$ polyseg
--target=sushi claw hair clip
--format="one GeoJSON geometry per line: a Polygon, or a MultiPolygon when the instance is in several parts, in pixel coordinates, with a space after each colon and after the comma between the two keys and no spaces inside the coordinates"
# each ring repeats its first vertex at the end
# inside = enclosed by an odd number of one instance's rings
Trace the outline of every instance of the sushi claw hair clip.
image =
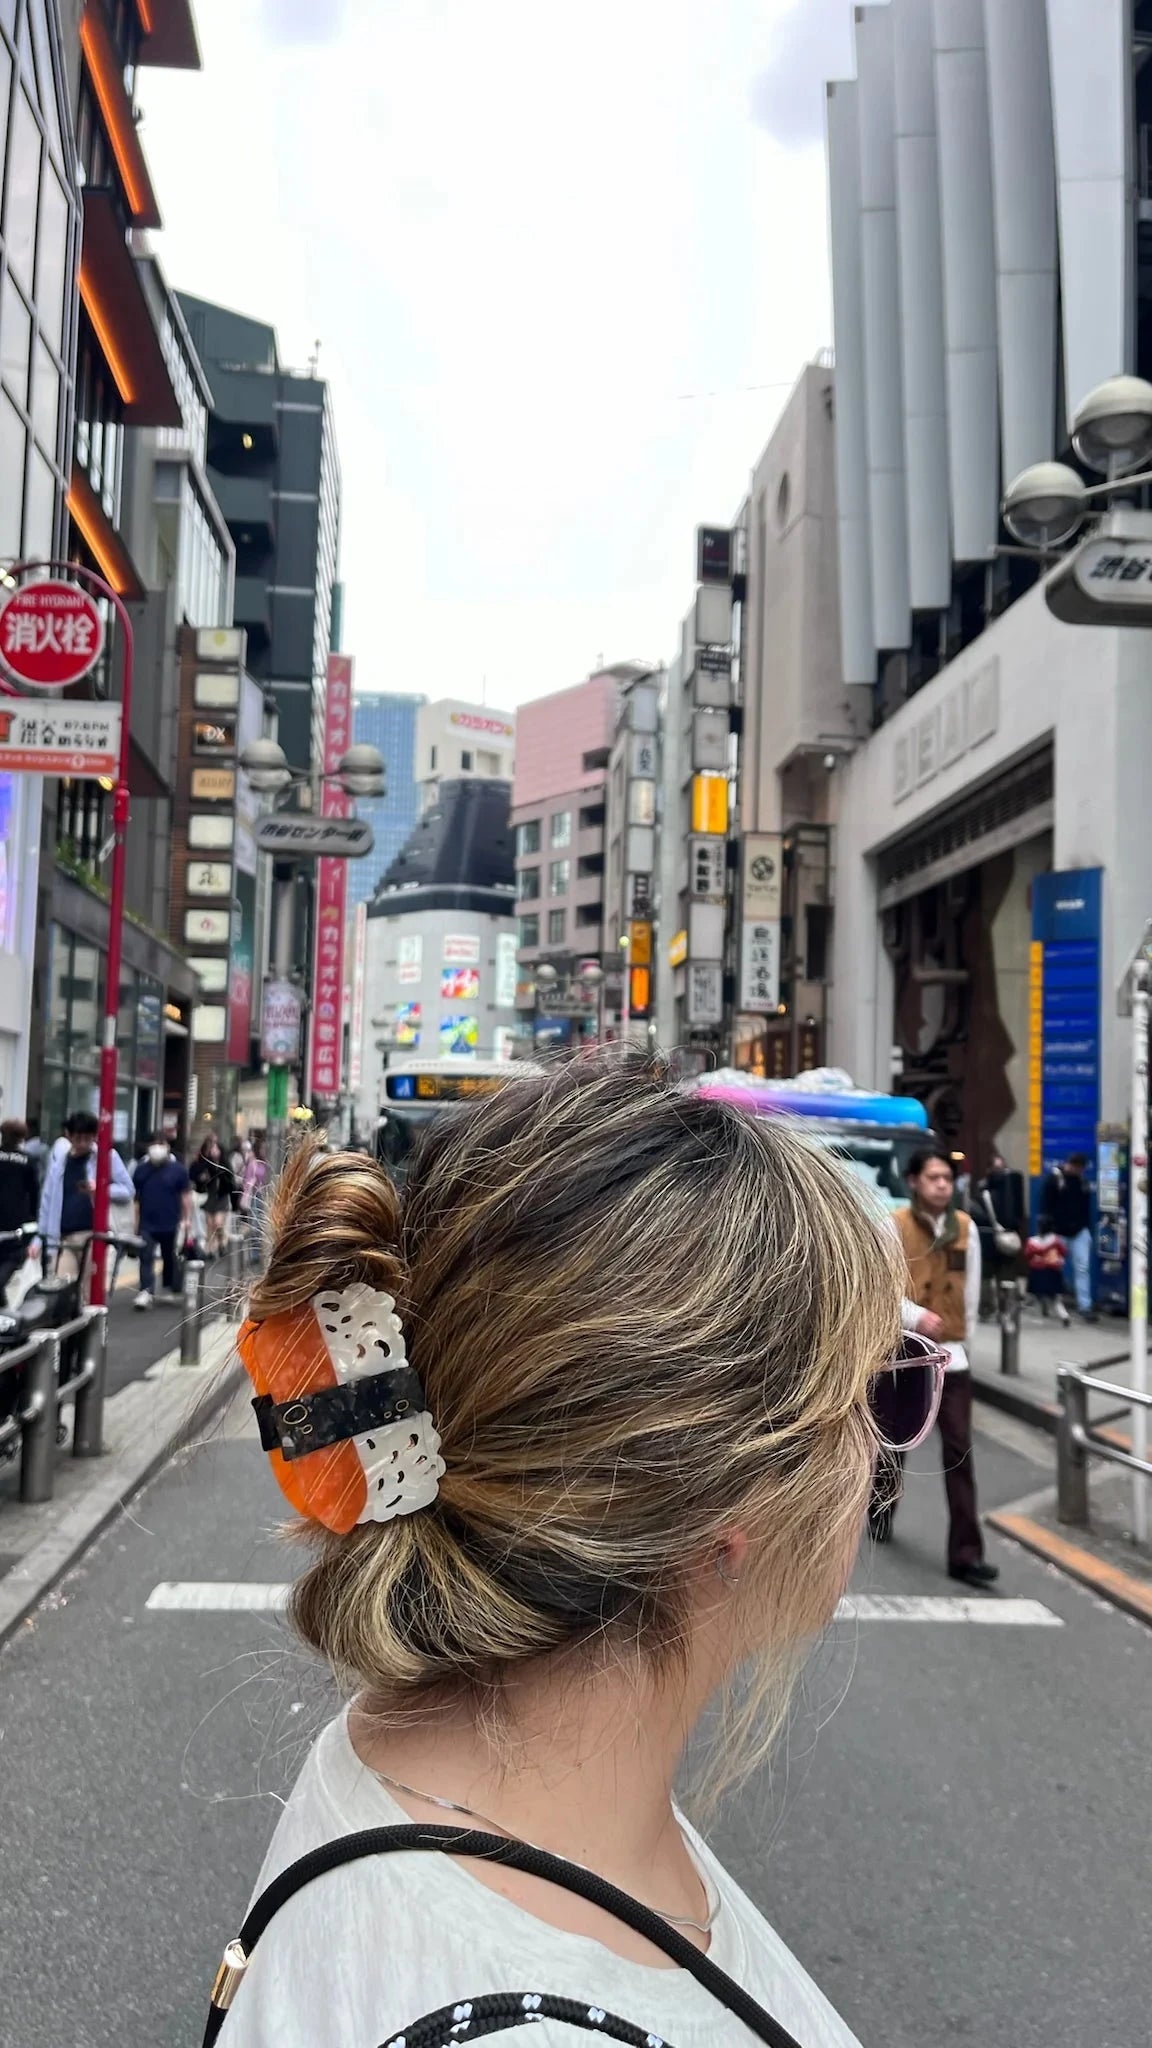
{"type": "Polygon", "coordinates": [[[357,1282],[341,1291],[324,1290],[303,1307],[259,1321],[247,1320],[238,1336],[238,1352],[255,1389],[253,1404],[262,1443],[282,1492],[297,1512],[336,1533],[346,1534],[359,1524],[388,1521],[417,1511],[434,1502],[445,1468],[420,1379],[407,1360],[404,1335],[393,1297],[357,1282]]]}

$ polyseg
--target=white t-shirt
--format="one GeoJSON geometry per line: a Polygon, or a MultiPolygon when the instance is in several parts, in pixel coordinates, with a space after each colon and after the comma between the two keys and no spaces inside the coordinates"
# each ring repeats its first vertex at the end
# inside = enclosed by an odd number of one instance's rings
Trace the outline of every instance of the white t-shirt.
{"type": "MultiPolygon", "coordinates": [[[[281,1908],[260,1940],[221,2034],[221,2048],[374,2048],[430,2012],[489,1992],[540,1992],[594,2003],[682,2048],[745,2048],[757,2038],[685,1972],[626,1961],[589,1937],[554,1929],[492,1890],[450,1857],[418,1852],[363,1859],[318,1877],[281,1908]]],[[[694,1853],[722,1900],[709,1951],[712,1960],[751,1993],[806,2048],[859,2048],[853,2037],[779,1938],[690,1828],[685,1828],[694,1853]]],[[[324,1841],[371,1827],[405,1824],[410,1819],[354,1753],[344,1714],[328,1726],[315,1745],[280,1820],[256,1888],[257,1894],[285,1867],[324,1841]]],[[[562,2022],[534,2024],[527,2036],[544,2048],[569,2048],[584,2035],[562,2022]]]]}

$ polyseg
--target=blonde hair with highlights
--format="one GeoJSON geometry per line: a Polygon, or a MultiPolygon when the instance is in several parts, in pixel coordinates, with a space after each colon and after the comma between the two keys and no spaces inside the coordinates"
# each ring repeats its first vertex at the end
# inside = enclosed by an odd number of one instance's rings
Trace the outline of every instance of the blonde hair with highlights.
{"type": "MultiPolygon", "coordinates": [[[[685,1653],[700,1569],[736,1529],[749,1537],[748,1601],[760,1603],[769,1677],[784,1674],[827,1619],[865,1512],[875,1451],[867,1382],[898,1341],[900,1293],[894,1254],[833,1160],[781,1124],[680,1089],[649,1062],[596,1057],[513,1080],[477,1105],[439,1117],[417,1153],[402,1197],[369,1159],[301,1150],[273,1197],[271,1261],[250,1302],[256,1318],[305,1305],[318,1290],[361,1279],[394,1295],[447,1464],[437,1501],[414,1515],[337,1536],[309,1527],[320,1553],[292,1592],[296,1630],[386,1715],[470,1690],[497,1719],[503,1685],[533,1660],[580,1648],[625,1650],[665,1670],[685,1653]]],[[[747,1762],[766,1745],[765,1688],[754,1688],[741,1714],[756,1740],[740,1744],[747,1762]]]]}

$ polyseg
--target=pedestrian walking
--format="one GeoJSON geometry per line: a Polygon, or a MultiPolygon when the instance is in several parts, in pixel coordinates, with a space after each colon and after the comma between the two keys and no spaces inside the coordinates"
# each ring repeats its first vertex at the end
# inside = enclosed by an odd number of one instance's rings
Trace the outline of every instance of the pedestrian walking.
{"type": "Polygon", "coordinates": [[[26,1124],[16,1119],[6,1119],[0,1125],[0,1236],[10,1240],[0,1244],[0,1307],[2,1307],[4,1290],[25,1261],[28,1245],[15,1234],[37,1220],[39,1205],[39,1181],[35,1162],[24,1150],[28,1133],[26,1124]]]}
{"type": "Polygon", "coordinates": [[[138,1311],[152,1308],[155,1290],[155,1260],[158,1251],[162,1262],[162,1287],[169,1300],[180,1296],[180,1278],[176,1246],[191,1222],[192,1198],[190,1174],[182,1161],[173,1155],[167,1136],[163,1131],[154,1132],[146,1154],[134,1170],[138,1228],[144,1241],[140,1256],[140,1288],[133,1304],[138,1311]]]}
{"type": "Polygon", "coordinates": [[[241,1181],[240,1210],[247,1222],[247,1257],[250,1265],[257,1265],[260,1260],[264,1221],[264,1208],[269,1172],[266,1153],[264,1132],[253,1133],[241,1181]]]}
{"type": "Polygon", "coordinates": [[[1009,1170],[1002,1154],[994,1149],[990,1168],[974,1187],[970,1213],[979,1233],[982,1276],[982,1296],[987,1293],[992,1312],[999,1313],[1003,1306],[1002,1296],[1007,1288],[1013,1296],[1019,1291],[1023,1276],[1021,1255],[1026,1227],[1026,1209],[1022,1176],[1009,1170]]]}
{"type": "Polygon", "coordinates": [[[1065,1270],[1068,1248],[1065,1240],[1053,1231],[1050,1217],[1042,1214],[1038,1219],[1037,1231],[1025,1241],[1024,1255],[1027,1272],[1027,1292],[1040,1302],[1042,1316],[1048,1319],[1053,1311],[1062,1325],[1069,1326],[1070,1317],[1063,1298],[1065,1270]]]}
{"type": "MultiPolygon", "coordinates": [[[[716,1754],[729,1780],[758,1764],[783,1718],[787,1676],[832,1614],[850,1572],[869,1493],[874,1442],[868,1384],[900,1338],[895,1266],[834,1161],[779,1124],[677,1089],[646,1065],[587,1061],[520,1079],[435,1125],[415,1157],[402,1201],[373,1160],[300,1145],[271,1199],[270,1257],[239,1340],[275,1473],[315,1540],[316,1556],[290,1603],[297,1632],[353,1684],[353,1701],[319,1737],[277,1827],[260,1886],[305,1854],[361,1829],[426,1823],[420,1850],[336,1862],[274,1913],[251,1956],[220,2036],[221,2048],[325,2048],[468,2033],[489,1993],[548,2025],[557,1996],[575,2000],[594,2032],[615,2012],[641,2028],[626,2037],[702,2045],[746,2036],[722,2008],[739,1987],[806,2048],[851,2048],[850,2032],[681,1813],[674,1794],[688,1737],[706,1702],[744,1672],[739,1711],[716,1754]],[[471,1828],[565,1858],[638,1899],[647,1934],[618,1921],[602,1888],[598,1902],[483,1858],[464,1865],[443,1852],[448,1831],[471,1828]],[[673,1952],[725,1972],[709,1990],[686,1968],[653,1968],[673,1952]],[[293,1426],[306,1422],[326,1448],[311,1452],[293,1426]]],[[[914,1368],[929,1423],[938,1374],[930,1360],[914,1368]]]]}
{"type": "MultiPolygon", "coordinates": [[[[83,1272],[87,1283],[87,1255],[94,1227],[95,1159],[98,1119],[90,1112],[75,1112],[67,1120],[64,1149],[58,1139],[54,1145],[40,1200],[39,1229],[46,1248],[56,1253],[58,1275],[71,1278],[83,1272]]],[[[113,1148],[110,1157],[110,1201],[130,1203],[134,1198],[133,1185],[119,1153],[113,1148]]]]}
{"type": "MultiPolygon", "coordinates": [[[[990,1586],[999,1576],[998,1568],[986,1561],[978,1511],[973,1467],[971,1370],[964,1346],[976,1327],[981,1281],[980,1238],[970,1216],[955,1206],[953,1166],[948,1155],[929,1146],[914,1153],[905,1172],[912,1204],[892,1213],[892,1225],[899,1239],[908,1277],[908,1295],[903,1308],[905,1327],[941,1345],[948,1358],[938,1418],[949,1519],[947,1558],[949,1577],[977,1587],[990,1586]]],[[[889,1540],[900,1493],[903,1459],[900,1453],[881,1454],[869,1514],[871,1532],[879,1543],[889,1540]]]]}
{"type": "Polygon", "coordinates": [[[1099,1319],[1094,1306],[1092,1287],[1091,1197],[1086,1177],[1087,1157],[1082,1153],[1073,1153],[1046,1178],[1040,1205],[1050,1221],[1052,1230],[1066,1241],[1076,1307],[1084,1321],[1094,1323],[1099,1319]]]}
{"type": "Polygon", "coordinates": [[[205,1247],[209,1257],[222,1256],[227,1249],[228,1223],[235,1183],[232,1170],[224,1155],[220,1142],[215,1133],[209,1132],[204,1138],[190,1169],[191,1185],[202,1204],[206,1226],[205,1247]]]}

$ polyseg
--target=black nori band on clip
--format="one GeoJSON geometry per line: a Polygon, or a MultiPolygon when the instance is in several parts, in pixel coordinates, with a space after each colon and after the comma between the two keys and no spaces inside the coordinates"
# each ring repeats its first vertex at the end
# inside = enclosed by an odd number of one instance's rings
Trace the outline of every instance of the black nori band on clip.
{"type": "Polygon", "coordinates": [[[264,1451],[279,1450],[287,1462],[423,1412],[424,1394],[420,1379],[411,1367],[402,1366],[302,1395],[296,1400],[274,1405],[270,1395],[259,1396],[252,1402],[264,1451]]]}

